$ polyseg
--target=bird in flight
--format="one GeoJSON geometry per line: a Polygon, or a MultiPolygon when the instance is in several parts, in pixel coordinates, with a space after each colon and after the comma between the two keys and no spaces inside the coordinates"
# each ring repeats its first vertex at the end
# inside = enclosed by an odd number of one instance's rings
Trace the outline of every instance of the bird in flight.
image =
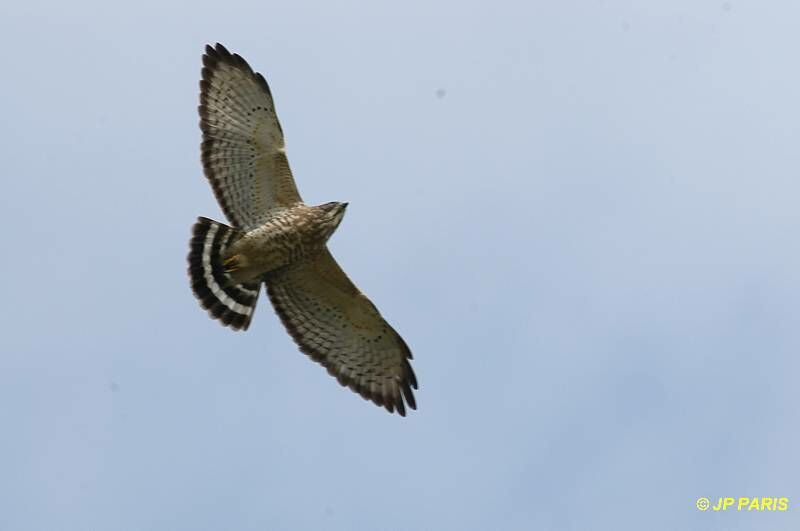
{"type": "Polygon", "coordinates": [[[270,88],[262,75],[254,71],[243,58],[220,45],[205,47],[200,85],[200,127],[202,131],[201,156],[204,172],[231,226],[201,216],[194,225],[188,255],[190,283],[197,299],[210,316],[237,331],[249,328],[262,284],[278,316],[300,350],[325,367],[343,385],[392,412],[405,416],[406,406],[417,409],[412,389],[417,389],[417,381],[409,360],[413,357],[405,341],[383,318],[373,303],[351,282],[325,245],[343,218],[348,203],[332,202],[310,207],[302,202],[287,160],[282,129],[276,115],[270,88]]]}

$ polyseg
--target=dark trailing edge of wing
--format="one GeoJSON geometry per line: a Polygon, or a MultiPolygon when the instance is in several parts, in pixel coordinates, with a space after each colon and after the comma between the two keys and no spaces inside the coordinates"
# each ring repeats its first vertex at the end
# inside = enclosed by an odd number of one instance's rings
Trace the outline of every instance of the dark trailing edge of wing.
{"type": "Polygon", "coordinates": [[[340,384],[349,388],[364,398],[384,408],[391,413],[397,412],[400,416],[406,417],[406,404],[413,410],[418,409],[412,389],[418,389],[418,384],[416,376],[408,360],[413,359],[412,353],[400,335],[387,323],[388,327],[398,340],[405,355],[403,366],[403,378],[398,382],[398,391],[394,397],[378,393],[372,393],[369,389],[362,386],[349,375],[337,373],[333,365],[328,362],[324,353],[319,351],[312,345],[302,342],[303,336],[289,318],[280,298],[270,284],[267,278],[265,282],[270,299],[277,314],[292,338],[302,352],[326,368],[329,374],[335,377],[340,384]]]}
{"type": "MultiPolygon", "coordinates": [[[[203,133],[203,138],[201,146],[201,160],[205,174],[223,211],[230,222],[237,227],[244,227],[243,220],[239,219],[234,208],[228,203],[214,171],[211,158],[214,148],[215,139],[209,134],[212,130],[210,123],[210,114],[208,104],[209,94],[214,76],[215,76],[220,64],[225,64],[238,69],[251,76],[265,92],[268,98],[272,98],[271,91],[265,79],[260,73],[254,72],[248,63],[239,54],[232,54],[221,44],[217,43],[215,47],[206,46],[203,58],[202,78],[200,82],[200,103],[198,110],[200,117],[200,127],[203,133]]],[[[277,123],[279,130],[281,124],[277,123]]]]}

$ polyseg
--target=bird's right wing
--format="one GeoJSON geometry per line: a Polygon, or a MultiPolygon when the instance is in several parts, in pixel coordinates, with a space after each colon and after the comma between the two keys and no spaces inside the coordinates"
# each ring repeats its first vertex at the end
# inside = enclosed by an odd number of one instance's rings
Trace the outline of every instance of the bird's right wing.
{"type": "Polygon", "coordinates": [[[404,340],[382,317],[370,300],[356,288],[339,266],[326,247],[322,252],[300,263],[270,274],[265,278],[269,297],[277,313],[288,331],[302,351],[321,364],[343,384],[392,413],[395,409],[401,416],[405,415],[405,404],[416,410],[412,388],[417,389],[417,381],[409,360],[413,357],[404,340]]]}
{"type": "Polygon", "coordinates": [[[201,148],[204,171],[212,186],[218,201],[228,219],[236,228],[249,230],[262,224],[271,209],[291,206],[301,201],[286,157],[283,133],[277,118],[271,93],[267,83],[261,74],[254,72],[245,60],[237,54],[232,54],[220,43],[213,47],[207,45],[203,61],[199,112],[203,139],[201,148]]]}

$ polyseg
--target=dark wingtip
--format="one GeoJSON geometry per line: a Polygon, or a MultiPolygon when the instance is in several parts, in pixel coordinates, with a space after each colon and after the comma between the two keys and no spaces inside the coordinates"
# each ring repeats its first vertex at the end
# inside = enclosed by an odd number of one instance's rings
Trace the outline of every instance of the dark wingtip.
{"type": "Polygon", "coordinates": [[[225,46],[218,42],[213,46],[206,43],[205,50],[205,55],[216,58],[229,56],[231,55],[225,46]]]}

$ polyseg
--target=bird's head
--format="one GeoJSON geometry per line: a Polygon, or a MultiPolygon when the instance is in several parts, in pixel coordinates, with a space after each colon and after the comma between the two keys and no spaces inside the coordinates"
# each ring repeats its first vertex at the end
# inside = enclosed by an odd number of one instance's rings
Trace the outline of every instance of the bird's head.
{"type": "Polygon", "coordinates": [[[336,230],[344,216],[348,203],[334,202],[330,202],[317,207],[321,215],[320,216],[321,225],[326,238],[329,236],[336,230]]]}

